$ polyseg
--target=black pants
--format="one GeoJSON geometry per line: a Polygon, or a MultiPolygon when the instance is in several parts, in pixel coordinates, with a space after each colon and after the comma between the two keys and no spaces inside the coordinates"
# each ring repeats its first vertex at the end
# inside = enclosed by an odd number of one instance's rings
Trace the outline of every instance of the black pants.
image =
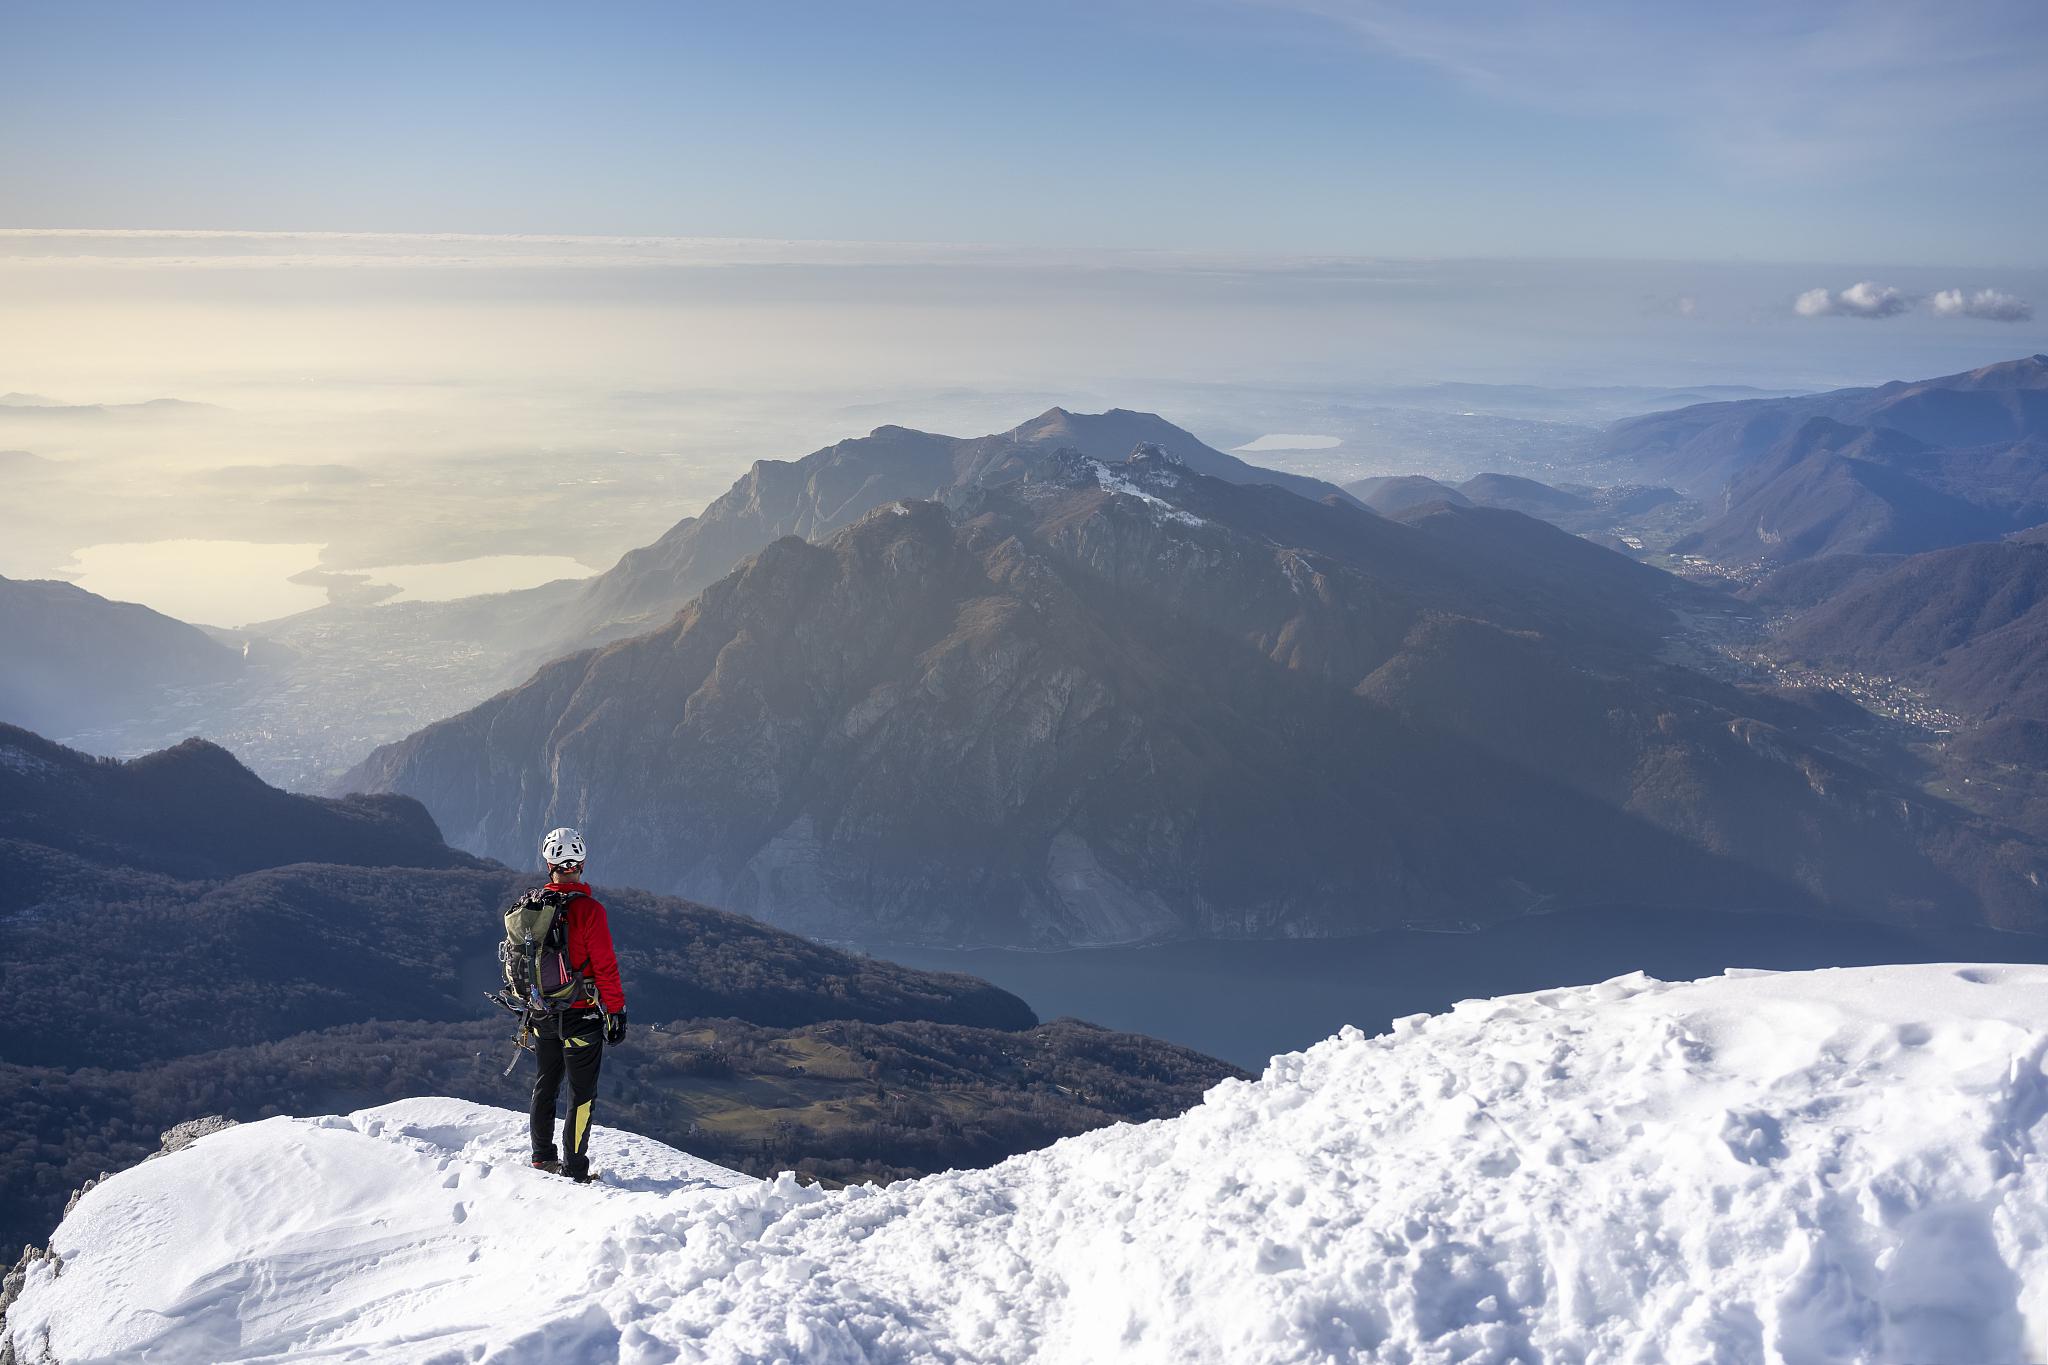
{"type": "Polygon", "coordinates": [[[560,1152],[564,1173],[575,1177],[589,1174],[588,1148],[593,1104],[602,1061],[602,1015],[591,1012],[565,1014],[535,1021],[538,1068],[530,1110],[532,1148],[535,1161],[557,1159],[553,1128],[557,1113],[557,1095],[566,1070],[570,1089],[570,1107],[563,1119],[560,1152]]]}

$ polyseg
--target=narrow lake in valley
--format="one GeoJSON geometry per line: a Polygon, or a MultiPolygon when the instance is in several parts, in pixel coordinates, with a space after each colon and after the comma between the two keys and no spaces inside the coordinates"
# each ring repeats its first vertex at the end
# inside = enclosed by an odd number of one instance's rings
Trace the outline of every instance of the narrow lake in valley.
{"type": "Polygon", "coordinates": [[[1258,1071],[1271,1055],[1308,1046],[1348,1023],[1379,1034],[1398,1016],[1446,1010],[1459,1000],[1595,982],[1637,970],[1665,980],[1687,980],[1735,967],[1786,970],[1917,962],[2048,962],[2048,938],[1969,928],[1907,929],[1765,914],[1652,912],[1612,909],[1539,916],[1468,934],[1398,931],[1340,940],[1182,942],[1146,947],[1043,952],[979,949],[886,948],[875,954],[921,968],[973,973],[1021,996],[1045,1019],[1068,1015],[1178,1042],[1258,1071]]]}

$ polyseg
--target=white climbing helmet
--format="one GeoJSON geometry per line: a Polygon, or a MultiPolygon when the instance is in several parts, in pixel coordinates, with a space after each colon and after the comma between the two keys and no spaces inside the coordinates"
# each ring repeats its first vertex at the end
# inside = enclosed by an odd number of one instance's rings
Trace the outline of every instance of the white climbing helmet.
{"type": "Polygon", "coordinates": [[[550,831],[544,838],[541,845],[541,854],[546,864],[551,867],[569,863],[582,864],[586,859],[586,847],[580,834],[575,828],[559,827],[550,831]]]}

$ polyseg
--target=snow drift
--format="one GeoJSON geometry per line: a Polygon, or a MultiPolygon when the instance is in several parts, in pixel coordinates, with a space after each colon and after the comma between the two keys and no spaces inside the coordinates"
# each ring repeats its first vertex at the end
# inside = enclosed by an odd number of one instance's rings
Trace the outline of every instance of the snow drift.
{"type": "Polygon", "coordinates": [[[261,1360],[293,1352],[372,1361],[1207,1362],[1610,1360],[1992,1361],[2048,1358],[2048,1077],[2048,967],[1909,966],[1661,983],[1642,977],[1462,1005],[1369,1039],[1355,1030],[1274,1062],[1259,1082],[1226,1082],[1181,1119],[1104,1130],[980,1171],[835,1192],[738,1177],[641,1139],[600,1131],[594,1149],[620,1185],[591,1191],[521,1169],[521,1117],[448,1100],[415,1100],[342,1118],[269,1120],[214,1135],[95,1187],[54,1235],[62,1269],[39,1265],[7,1325],[22,1359],[261,1360]]]}

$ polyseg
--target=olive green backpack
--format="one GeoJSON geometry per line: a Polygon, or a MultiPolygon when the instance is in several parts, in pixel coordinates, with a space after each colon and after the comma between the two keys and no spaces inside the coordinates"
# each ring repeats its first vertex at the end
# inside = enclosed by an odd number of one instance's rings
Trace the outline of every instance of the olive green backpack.
{"type": "Polygon", "coordinates": [[[527,1012],[554,1013],[570,1006],[571,1002],[589,998],[588,978],[569,963],[567,943],[568,908],[585,893],[538,888],[528,892],[504,914],[505,935],[499,949],[506,994],[527,1012]]]}

